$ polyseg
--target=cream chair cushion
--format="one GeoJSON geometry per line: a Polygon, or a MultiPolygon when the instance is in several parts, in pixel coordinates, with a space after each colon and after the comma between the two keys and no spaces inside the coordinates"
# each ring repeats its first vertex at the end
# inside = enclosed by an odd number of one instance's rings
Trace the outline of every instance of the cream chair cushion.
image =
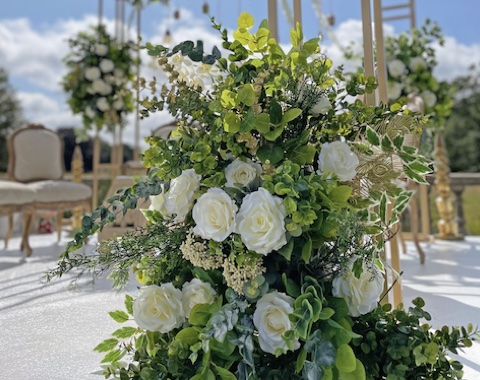
{"type": "Polygon", "coordinates": [[[57,134],[47,129],[32,129],[23,131],[17,135],[13,141],[13,145],[15,156],[14,176],[16,180],[23,182],[28,182],[43,179],[61,179],[63,175],[63,168],[61,158],[63,157],[62,150],[62,142],[57,134]]]}
{"type": "Polygon", "coordinates": [[[28,186],[35,190],[37,195],[36,198],[36,202],[41,203],[50,203],[73,202],[90,199],[92,192],[90,187],[84,184],[60,180],[61,181],[47,180],[29,183],[28,186]]]}
{"type": "Polygon", "coordinates": [[[35,188],[23,184],[5,180],[0,180],[0,207],[3,205],[7,206],[10,205],[21,205],[33,203],[35,201],[36,193],[35,188]]]}

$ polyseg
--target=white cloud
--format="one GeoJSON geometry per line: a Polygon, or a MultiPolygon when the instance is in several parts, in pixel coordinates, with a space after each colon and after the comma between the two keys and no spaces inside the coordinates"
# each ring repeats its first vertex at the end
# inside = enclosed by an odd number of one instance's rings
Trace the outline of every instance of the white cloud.
{"type": "Polygon", "coordinates": [[[465,45],[458,42],[455,38],[446,36],[444,46],[435,46],[436,52],[436,58],[438,63],[434,73],[439,79],[445,80],[449,80],[456,77],[468,74],[468,68],[473,64],[480,62],[480,44],[465,45]]]}

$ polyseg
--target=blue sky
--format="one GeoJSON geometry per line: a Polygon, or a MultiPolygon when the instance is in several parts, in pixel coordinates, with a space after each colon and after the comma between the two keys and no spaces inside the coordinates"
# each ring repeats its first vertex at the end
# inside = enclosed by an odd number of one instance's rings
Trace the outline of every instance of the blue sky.
{"type": "MultiPolygon", "coordinates": [[[[68,52],[67,39],[90,24],[95,24],[98,5],[97,0],[33,0],[11,1],[3,0],[0,15],[0,65],[8,70],[11,81],[23,106],[25,115],[29,120],[43,123],[53,128],[64,126],[80,126],[80,118],[71,114],[65,103],[65,97],[59,84],[65,69],[62,59],[68,52]]],[[[416,0],[417,25],[421,25],[426,18],[437,21],[447,38],[446,46],[438,50],[438,76],[443,79],[451,79],[466,72],[467,66],[480,60],[480,0],[416,0]]],[[[200,11],[205,0],[172,0],[173,4],[169,8],[153,3],[142,14],[142,32],[144,40],[160,43],[167,28],[171,31],[175,43],[187,39],[203,39],[207,46],[219,43],[218,34],[210,28],[209,18],[200,11]],[[175,9],[180,9],[181,20],[173,20],[172,15],[175,9]]],[[[351,40],[361,47],[361,0],[302,0],[304,33],[308,38],[317,36],[319,32],[325,34],[326,30],[320,27],[312,3],[321,4],[324,14],[334,13],[336,21],[333,30],[335,37],[346,46],[351,40]]],[[[231,31],[235,26],[239,11],[246,11],[254,15],[257,22],[267,16],[267,0],[208,0],[211,14],[231,31]]],[[[325,53],[337,64],[343,63],[341,49],[326,38],[324,42],[325,53]]],[[[278,0],[280,23],[280,41],[288,45],[288,33],[289,27],[283,12],[282,0],[278,0]]],[[[161,114],[156,118],[143,121],[142,135],[147,136],[151,130],[169,116],[161,114]]],[[[385,26],[385,33],[399,33],[409,28],[408,21],[395,21],[385,26]]],[[[105,8],[104,13],[107,24],[112,28],[115,0],[104,0],[105,8]]],[[[156,75],[149,62],[145,62],[144,75],[156,75]]],[[[383,0],[384,5],[403,3],[408,0],[383,0]]],[[[291,6],[294,1],[286,0],[291,6]]]]}

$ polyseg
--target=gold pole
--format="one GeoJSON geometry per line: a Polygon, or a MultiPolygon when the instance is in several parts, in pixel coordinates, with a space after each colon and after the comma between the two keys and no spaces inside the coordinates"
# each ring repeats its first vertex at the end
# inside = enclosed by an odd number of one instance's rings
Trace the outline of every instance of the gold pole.
{"type": "Polygon", "coordinates": [[[301,0],[294,0],[294,6],[293,4],[294,12],[294,27],[296,27],[297,23],[303,24],[302,23],[301,4],[301,0]]]}
{"type": "MultiPolygon", "coordinates": [[[[81,149],[79,145],[76,145],[73,156],[72,161],[71,169],[73,182],[78,183],[82,183],[83,179],[83,157],[81,149]]],[[[76,230],[81,228],[82,215],[83,207],[75,207],[73,210],[72,229],[76,230]]]]}
{"type": "Polygon", "coordinates": [[[136,73],[137,77],[136,82],[136,107],[135,124],[134,145],[133,160],[138,161],[140,158],[140,117],[139,113],[140,109],[139,103],[140,99],[140,45],[141,23],[141,6],[138,6],[137,11],[137,56],[136,73]]]}
{"type": "Polygon", "coordinates": [[[277,0],[268,0],[268,23],[270,31],[270,37],[276,39],[274,40],[278,41],[278,19],[277,0]]]}
{"type": "Polygon", "coordinates": [[[410,5],[410,13],[411,29],[415,29],[416,28],[416,24],[415,7],[415,0],[410,0],[409,7],[410,5]]]}
{"type": "Polygon", "coordinates": [[[98,127],[95,134],[93,145],[94,143],[93,152],[93,175],[92,198],[92,210],[96,209],[98,205],[98,186],[99,176],[100,154],[100,141],[98,127]]]}
{"type": "Polygon", "coordinates": [[[382,14],[382,9],[381,0],[374,0],[374,27],[375,31],[376,53],[376,59],[377,77],[379,97],[378,101],[386,105],[388,104],[387,87],[387,77],[385,57],[385,52],[383,31],[382,14]]]}
{"type": "Polygon", "coordinates": [[[98,21],[99,27],[102,24],[103,20],[103,0],[99,0],[98,5],[98,21]]]}
{"type": "MultiPolygon", "coordinates": [[[[371,13],[370,0],[361,0],[362,8],[363,41],[364,49],[364,69],[366,77],[374,76],[374,64],[373,45],[373,41],[371,23],[372,25],[371,13]]],[[[368,105],[373,106],[376,104],[375,96],[374,92],[370,94],[366,94],[366,99],[365,103],[368,105]]]]}

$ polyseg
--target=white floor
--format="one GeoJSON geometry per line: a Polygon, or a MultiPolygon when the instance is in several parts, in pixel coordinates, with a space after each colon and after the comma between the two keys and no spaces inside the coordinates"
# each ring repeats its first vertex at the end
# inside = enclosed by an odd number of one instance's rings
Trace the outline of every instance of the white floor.
{"type": "MultiPolygon", "coordinates": [[[[4,249],[1,241],[0,258],[0,379],[25,380],[99,380],[103,378],[99,362],[103,356],[91,350],[102,340],[108,338],[110,333],[120,326],[109,317],[108,312],[123,307],[124,293],[118,294],[111,291],[111,282],[107,279],[100,280],[95,287],[86,286],[80,291],[69,290],[71,275],[46,285],[42,284],[42,276],[46,270],[53,267],[68,238],[57,244],[53,234],[32,236],[31,241],[34,251],[33,256],[27,259],[18,251],[19,239],[12,239],[9,249],[4,249]]],[[[470,237],[462,242],[451,242],[439,241],[423,245],[427,253],[427,262],[424,266],[420,265],[412,245],[408,245],[409,253],[402,255],[403,287],[405,303],[419,295],[427,301],[426,310],[432,314],[434,326],[475,324],[480,326],[480,237],[470,237]]],[[[480,379],[480,344],[476,343],[474,347],[462,354],[462,361],[465,366],[465,378],[471,380],[480,379]]],[[[131,285],[127,291],[133,291],[136,285],[131,285]]],[[[91,244],[85,249],[93,249],[91,244]]]]}

